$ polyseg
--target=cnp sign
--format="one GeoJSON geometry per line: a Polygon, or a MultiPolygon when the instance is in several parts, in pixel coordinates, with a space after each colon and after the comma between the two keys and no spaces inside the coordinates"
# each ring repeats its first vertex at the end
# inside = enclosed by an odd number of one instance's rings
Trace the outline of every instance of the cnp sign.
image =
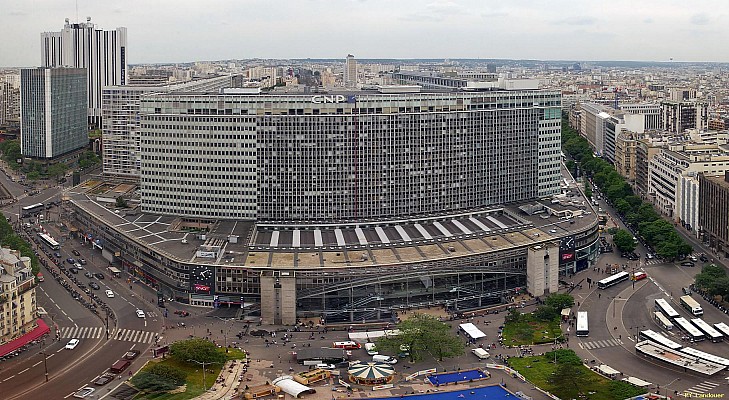
{"type": "Polygon", "coordinates": [[[347,100],[346,96],[342,95],[314,95],[311,101],[316,104],[335,103],[341,103],[347,100]]]}

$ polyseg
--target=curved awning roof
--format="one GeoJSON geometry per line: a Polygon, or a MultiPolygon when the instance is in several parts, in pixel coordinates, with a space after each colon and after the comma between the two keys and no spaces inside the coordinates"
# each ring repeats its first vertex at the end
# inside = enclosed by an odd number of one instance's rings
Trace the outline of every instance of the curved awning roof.
{"type": "Polygon", "coordinates": [[[315,393],[315,390],[304,385],[298,382],[294,381],[292,376],[285,375],[277,378],[272,381],[272,384],[280,388],[286,393],[298,399],[299,395],[306,393],[309,394],[315,393]]]}
{"type": "Polygon", "coordinates": [[[365,362],[349,366],[348,373],[354,377],[360,379],[380,379],[394,375],[394,368],[389,364],[377,362],[365,362]]]}

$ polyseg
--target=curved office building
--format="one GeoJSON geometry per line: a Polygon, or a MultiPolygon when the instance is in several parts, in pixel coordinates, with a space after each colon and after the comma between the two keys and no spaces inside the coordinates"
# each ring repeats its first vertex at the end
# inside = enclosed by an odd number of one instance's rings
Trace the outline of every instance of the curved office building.
{"type": "Polygon", "coordinates": [[[531,88],[418,92],[403,86],[372,91],[320,94],[165,93],[141,97],[141,208],[115,213],[96,201],[106,191],[115,197],[121,189],[113,184],[79,186],[68,192],[76,224],[109,261],[160,288],[160,293],[194,305],[243,307],[245,315],[260,316],[265,323],[290,324],[303,317],[344,323],[391,319],[399,309],[443,306],[453,313],[506,302],[517,292],[527,291],[537,296],[556,291],[560,275],[592,266],[597,256],[597,218],[573,181],[560,170],[560,93],[531,88]]]}

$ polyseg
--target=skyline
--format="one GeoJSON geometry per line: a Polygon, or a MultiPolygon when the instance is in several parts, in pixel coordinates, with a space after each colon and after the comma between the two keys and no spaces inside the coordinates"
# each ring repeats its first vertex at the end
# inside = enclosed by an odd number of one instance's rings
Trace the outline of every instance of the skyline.
{"type": "Polygon", "coordinates": [[[562,60],[587,61],[607,60],[636,61],[729,62],[729,50],[709,45],[729,35],[729,27],[721,24],[727,12],[723,3],[713,0],[692,4],[690,11],[679,1],[647,1],[638,3],[621,0],[605,5],[563,0],[546,3],[528,0],[517,3],[499,0],[484,3],[471,0],[406,1],[393,3],[377,0],[307,0],[273,7],[270,2],[255,0],[244,2],[220,0],[211,8],[208,3],[166,0],[150,3],[132,0],[121,5],[107,1],[78,0],[78,13],[75,1],[38,0],[34,1],[0,0],[0,7],[7,11],[0,15],[0,33],[0,66],[30,67],[40,65],[40,32],[62,30],[65,18],[83,23],[88,15],[98,27],[108,30],[123,26],[128,28],[129,41],[128,60],[130,64],[182,62],[235,59],[298,59],[313,58],[344,59],[349,52],[359,59],[438,59],[445,58],[562,60]]]}

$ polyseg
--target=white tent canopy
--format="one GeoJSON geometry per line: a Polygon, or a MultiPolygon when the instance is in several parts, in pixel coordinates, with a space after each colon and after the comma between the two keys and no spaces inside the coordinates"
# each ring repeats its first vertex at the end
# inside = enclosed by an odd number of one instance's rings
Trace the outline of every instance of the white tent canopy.
{"type": "Polygon", "coordinates": [[[460,324],[460,329],[473,339],[478,339],[486,337],[487,335],[479,329],[472,323],[466,323],[464,324],[460,324]]]}
{"type": "Polygon", "coordinates": [[[620,374],[620,372],[608,366],[609,365],[602,364],[597,367],[599,371],[608,376],[612,376],[620,374]]]}
{"type": "Polygon", "coordinates": [[[305,393],[311,394],[316,392],[315,390],[304,385],[298,382],[294,381],[292,376],[284,375],[273,380],[272,384],[278,387],[282,390],[295,398],[298,398],[300,394],[305,393]]]}

